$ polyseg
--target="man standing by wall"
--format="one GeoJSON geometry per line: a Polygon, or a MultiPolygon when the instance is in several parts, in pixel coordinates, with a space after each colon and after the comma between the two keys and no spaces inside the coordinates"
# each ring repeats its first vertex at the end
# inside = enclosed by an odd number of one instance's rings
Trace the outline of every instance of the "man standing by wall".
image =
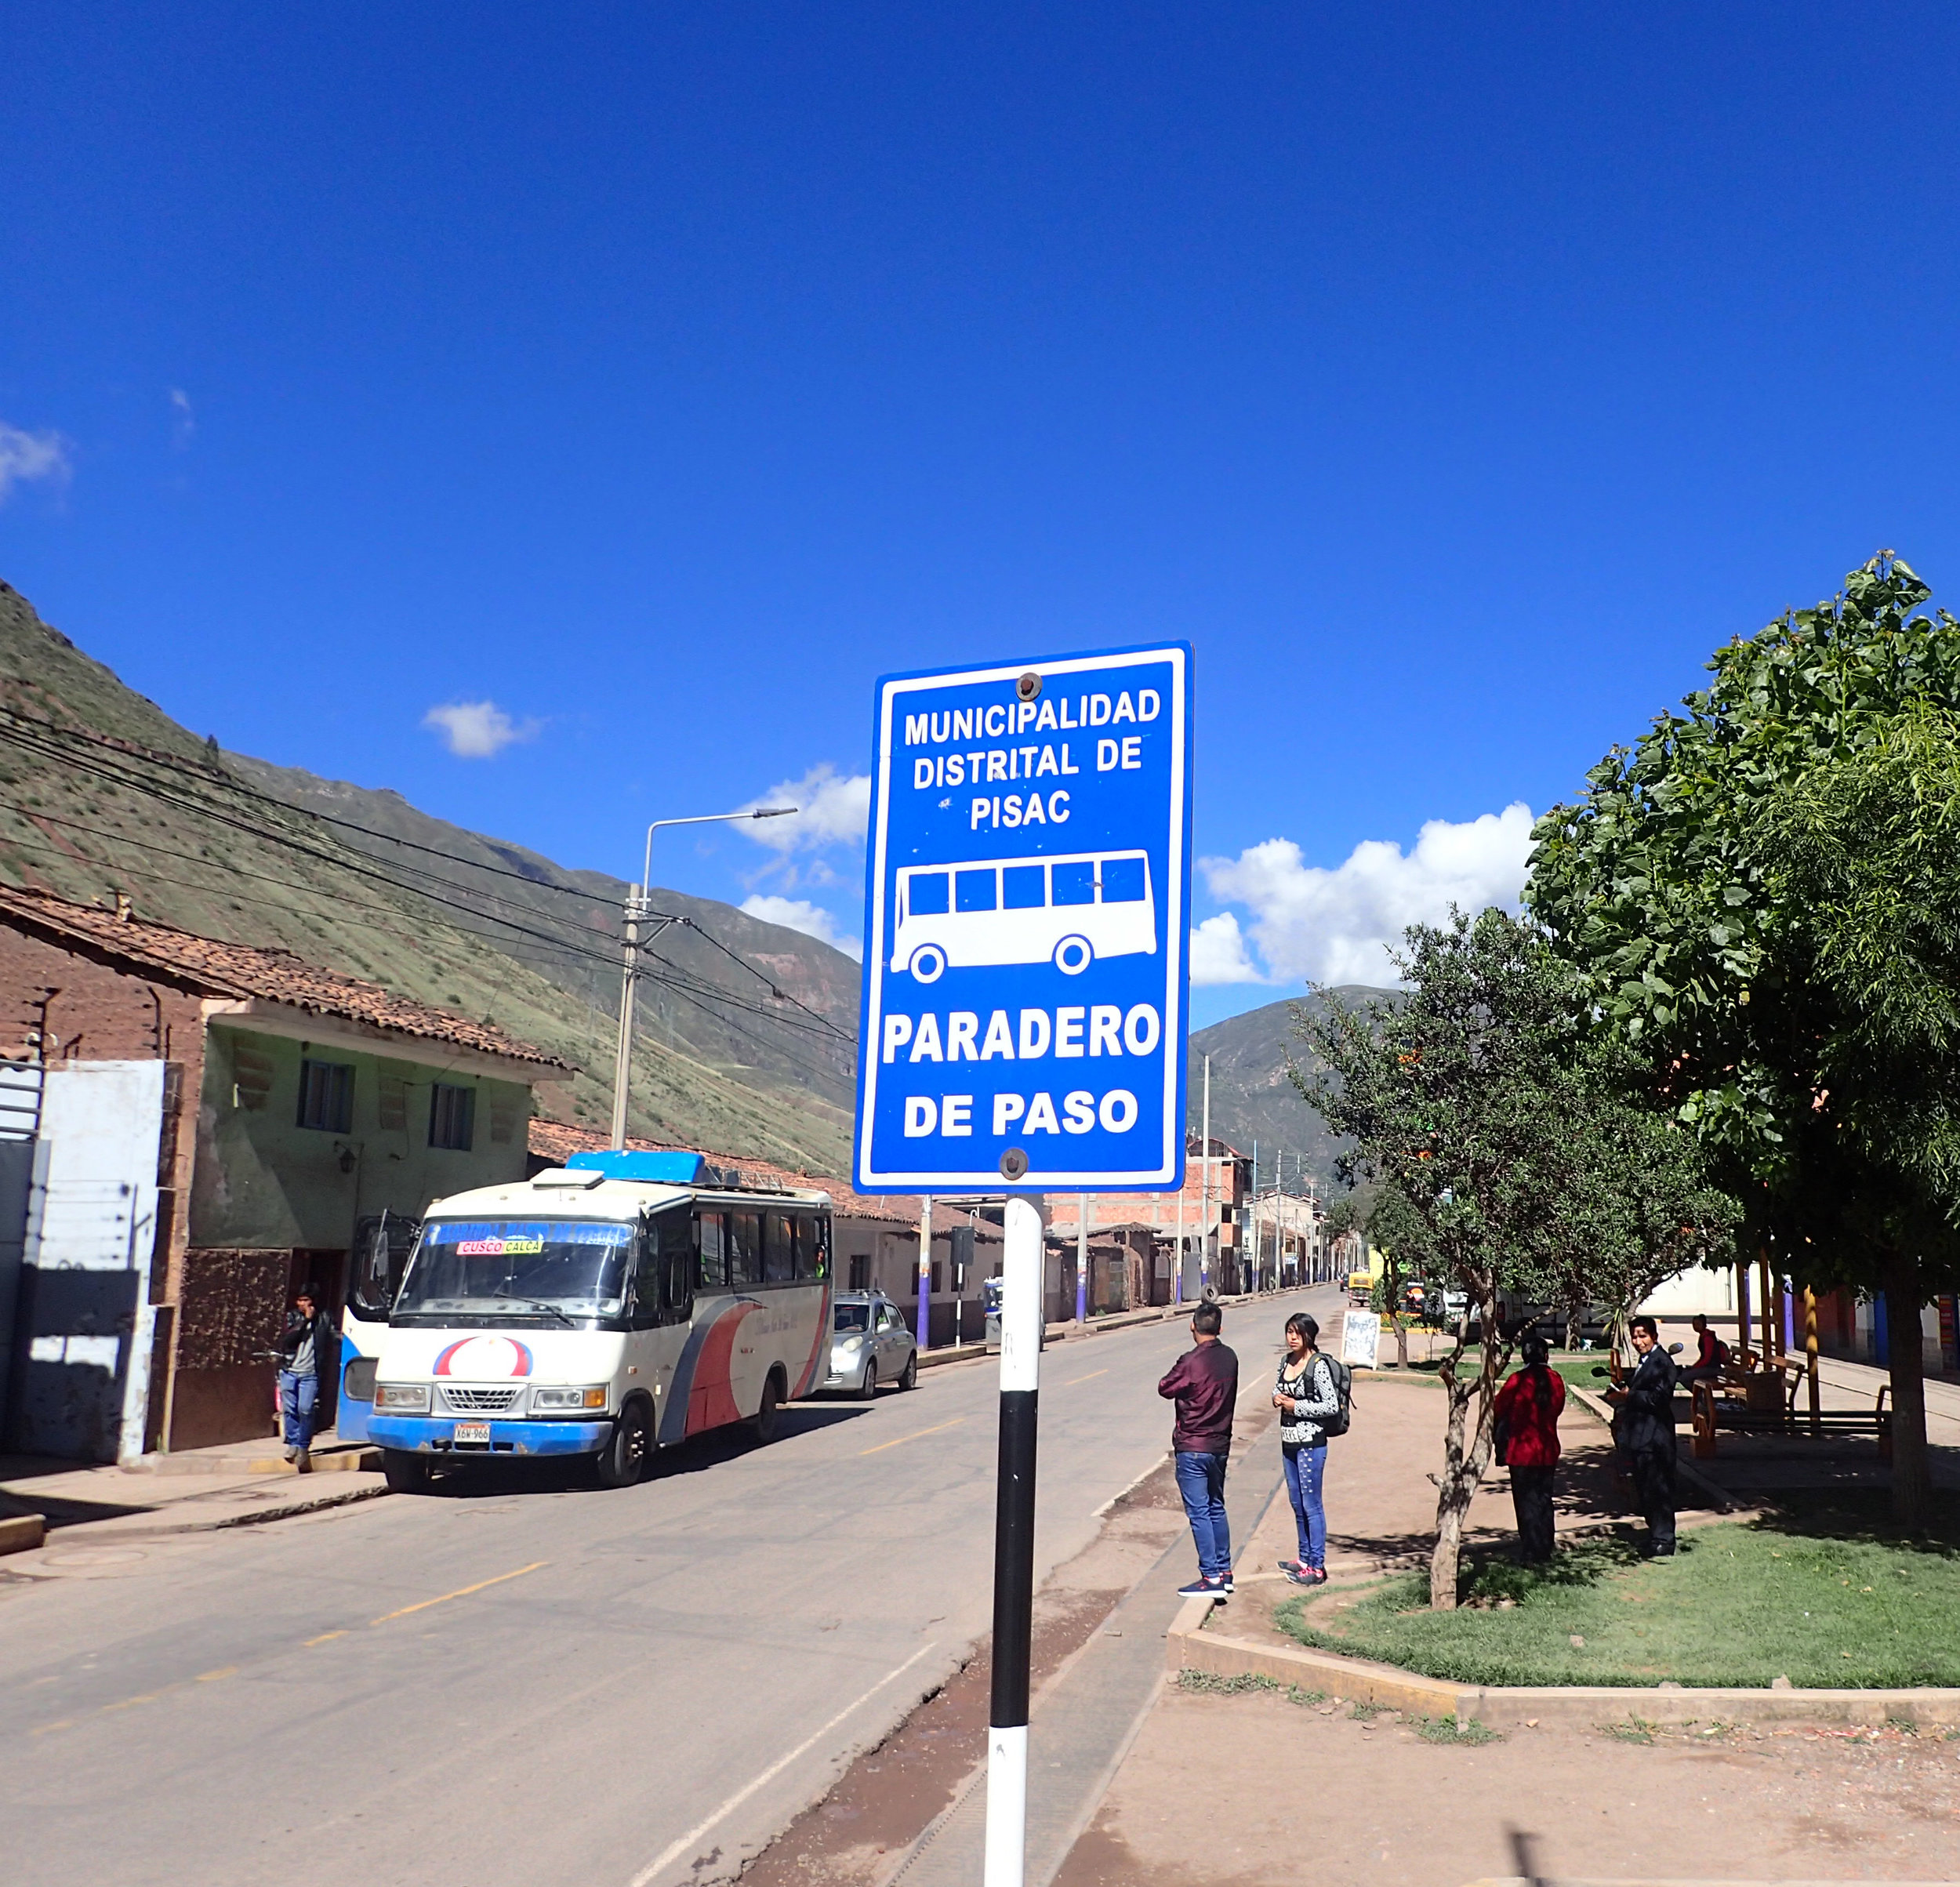
{"type": "Polygon", "coordinates": [[[322,1380],[331,1381],[336,1342],[330,1320],[320,1311],[314,1292],[308,1287],[296,1294],[295,1307],[280,1341],[279,1399],[285,1457],[302,1473],[311,1471],[310,1446],[321,1401],[322,1380]]]}
{"type": "Polygon", "coordinates": [[[1219,1340],[1223,1315],[1217,1303],[1200,1303],[1191,1320],[1193,1345],[1160,1381],[1159,1393],[1177,1404],[1172,1442],[1178,1485],[1193,1533],[1199,1563],[1199,1577],[1180,1589],[1184,1596],[1230,1596],[1232,1588],[1231,1550],[1224,1490],[1238,1385],[1236,1354],[1219,1340]]]}

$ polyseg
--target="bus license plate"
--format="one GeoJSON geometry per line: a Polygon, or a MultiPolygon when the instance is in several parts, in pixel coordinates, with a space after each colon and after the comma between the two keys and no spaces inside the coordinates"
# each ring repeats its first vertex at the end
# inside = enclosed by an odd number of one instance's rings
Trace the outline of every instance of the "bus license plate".
{"type": "Polygon", "coordinates": [[[477,1444],[488,1446],[491,1438],[491,1425],[487,1422],[459,1422],[456,1424],[453,1433],[453,1442],[458,1445],[477,1444]]]}

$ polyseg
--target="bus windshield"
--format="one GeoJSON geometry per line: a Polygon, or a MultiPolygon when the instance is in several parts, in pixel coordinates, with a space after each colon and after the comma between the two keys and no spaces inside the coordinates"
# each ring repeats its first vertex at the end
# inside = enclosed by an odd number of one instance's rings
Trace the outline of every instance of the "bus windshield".
{"type": "Polygon", "coordinates": [[[636,1231],[632,1225],[588,1221],[430,1221],[426,1225],[393,1308],[395,1315],[532,1314],[592,1317],[617,1315],[622,1308],[636,1231]]]}

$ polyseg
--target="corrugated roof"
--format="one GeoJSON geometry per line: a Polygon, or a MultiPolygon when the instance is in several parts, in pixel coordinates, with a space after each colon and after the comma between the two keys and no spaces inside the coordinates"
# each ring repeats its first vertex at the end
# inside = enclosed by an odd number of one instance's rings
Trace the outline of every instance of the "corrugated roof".
{"type": "Polygon", "coordinates": [[[209,996],[263,1000],[325,1016],[342,1018],[412,1036],[442,1041],[532,1065],[569,1069],[568,1064],[495,1026],[401,997],[379,985],[310,964],[289,952],[228,942],[34,890],[0,885],[0,920],[14,919],[61,940],[75,942],[132,968],[164,974],[209,996]]]}

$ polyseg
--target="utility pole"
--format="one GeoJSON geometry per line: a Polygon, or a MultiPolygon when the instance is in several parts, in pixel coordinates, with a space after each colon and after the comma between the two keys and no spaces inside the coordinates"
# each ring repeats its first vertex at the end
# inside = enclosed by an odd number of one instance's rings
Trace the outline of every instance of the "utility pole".
{"type": "Polygon", "coordinates": [[[1183,1273],[1185,1259],[1185,1188],[1188,1185],[1188,1126],[1181,1147],[1180,1182],[1177,1200],[1177,1229],[1175,1255],[1173,1270],[1173,1304],[1182,1303],[1183,1273]]]}
{"type": "MultiPolygon", "coordinates": [[[[615,1151],[624,1149],[626,1131],[636,983],[639,975],[640,924],[650,915],[651,844],[653,832],[663,826],[783,816],[797,812],[798,807],[760,807],[746,811],[655,820],[648,826],[642,880],[630,887],[624,912],[624,959],[610,1141],[615,1151]]],[[[652,934],[684,920],[668,916],[652,934]]]]}
{"type": "Polygon", "coordinates": [[[639,922],[641,911],[642,887],[637,884],[631,887],[624,913],[624,949],[622,981],[611,1124],[611,1147],[622,1151],[626,1142],[635,992],[638,972],[639,922]]]}
{"type": "MultiPolygon", "coordinates": [[[[1252,1270],[1251,1288],[1254,1294],[1258,1293],[1260,1251],[1258,1206],[1259,1199],[1258,1176],[1259,1172],[1258,1141],[1256,1135],[1254,1142],[1251,1184],[1249,1202],[1251,1238],[1250,1260],[1252,1270]]],[[[1242,1244],[1240,1255],[1243,1265],[1247,1255],[1243,1245],[1246,1228],[1241,1225],[1240,1232],[1242,1244]]]]}
{"type": "Polygon", "coordinates": [[[922,1196],[920,1233],[916,1342],[918,1351],[923,1355],[929,1347],[930,1314],[930,1271],[932,1239],[932,1196],[922,1196]]]}
{"type": "Polygon", "coordinates": [[[1080,1327],[1086,1323],[1087,1302],[1087,1270],[1089,1261],[1088,1214],[1088,1194],[1079,1194],[1079,1216],[1077,1243],[1077,1268],[1076,1304],[1076,1322],[1080,1327]]]}
{"type": "Polygon", "coordinates": [[[1200,1233],[1201,1295],[1210,1291],[1212,1248],[1211,1213],[1211,1138],[1210,1127],[1210,1055],[1204,1057],[1203,1076],[1202,1134],[1203,1185],[1200,1233]]]}

